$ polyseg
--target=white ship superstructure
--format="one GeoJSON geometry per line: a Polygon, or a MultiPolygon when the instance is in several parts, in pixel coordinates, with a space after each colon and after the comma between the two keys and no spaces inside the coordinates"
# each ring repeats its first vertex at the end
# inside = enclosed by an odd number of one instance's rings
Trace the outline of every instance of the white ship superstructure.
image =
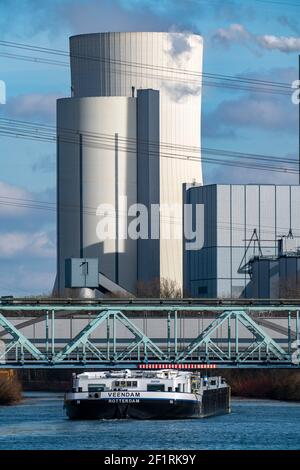
{"type": "Polygon", "coordinates": [[[73,419],[84,418],[121,418],[154,419],[197,418],[230,412],[230,389],[225,380],[218,376],[214,377],[201,376],[190,372],[171,370],[149,371],[134,371],[126,370],[118,372],[86,372],[74,377],[72,392],[67,393],[65,397],[65,406],[69,417],[73,419]]]}

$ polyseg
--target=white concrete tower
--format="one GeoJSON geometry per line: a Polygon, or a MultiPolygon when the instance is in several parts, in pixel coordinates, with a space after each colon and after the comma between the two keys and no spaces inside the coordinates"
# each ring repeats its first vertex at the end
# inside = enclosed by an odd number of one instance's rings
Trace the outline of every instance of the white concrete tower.
{"type": "MultiPolygon", "coordinates": [[[[133,110],[138,90],[151,89],[159,91],[159,160],[157,175],[159,186],[159,203],[163,209],[160,218],[160,242],[156,245],[159,252],[159,266],[157,277],[173,280],[182,287],[182,184],[196,181],[202,185],[202,175],[200,159],[201,125],[201,82],[203,45],[201,36],[185,33],[127,32],[129,33],[101,33],[75,36],[70,39],[72,96],[68,101],[74,101],[72,109],[65,109],[69,106],[62,101],[58,109],[58,124],[60,128],[73,128],[80,125],[82,130],[103,134],[101,138],[113,143],[116,133],[123,143],[122,150],[125,154],[127,177],[120,176],[124,188],[129,194],[129,199],[133,201],[138,194],[135,180],[137,173],[134,168],[140,155],[133,156],[125,146],[135,146],[140,118],[137,104],[133,110]],[[94,108],[87,114],[80,112],[80,119],[76,107],[81,109],[94,108]],[[176,205],[173,212],[168,213],[166,206],[176,205]],[[128,170],[132,172],[128,177],[128,170]],[[171,239],[167,239],[170,233],[171,239]]],[[[112,164],[108,159],[104,170],[102,164],[98,163],[88,171],[91,177],[115,187],[113,172],[109,173],[109,168],[112,164]]],[[[93,208],[107,199],[100,189],[85,199],[85,205],[93,208]]],[[[70,147],[64,150],[65,143],[58,144],[60,157],[64,160],[63,154],[70,151],[70,147]]],[[[132,255],[132,244],[128,244],[125,258],[132,255]]],[[[99,147],[91,150],[99,154],[109,151],[99,147]]],[[[84,223],[82,230],[87,232],[95,229],[84,223]]],[[[61,260],[65,254],[63,248],[59,256],[61,260]]],[[[81,188],[82,192],[89,193],[88,188],[81,188]]],[[[64,236],[61,229],[57,240],[64,236]]],[[[136,266],[134,256],[131,262],[136,266]]]]}

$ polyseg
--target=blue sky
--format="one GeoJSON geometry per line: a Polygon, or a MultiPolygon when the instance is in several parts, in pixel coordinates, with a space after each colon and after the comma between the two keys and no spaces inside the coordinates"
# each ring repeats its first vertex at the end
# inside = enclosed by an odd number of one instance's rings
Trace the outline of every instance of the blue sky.
{"type": "MultiPolygon", "coordinates": [[[[91,32],[127,30],[168,30],[172,29],[197,32],[204,37],[204,72],[249,77],[277,82],[290,83],[298,78],[298,56],[300,52],[300,3],[295,0],[282,1],[256,0],[85,0],[0,0],[0,40],[34,45],[68,51],[69,35],[91,32]]],[[[29,202],[24,208],[12,204],[13,198],[51,202],[55,202],[55,144],[36,142],[0,136],[1,146],[0,203],[0,294],[20,295],[46,293],[51,290],[55,275],[55,211],[32,208],[29,202]],[[10,204],[2,204],[8,196],[10,204]]],[[[205,87],[203,91],[202,126],[204,147],[296,158],[298,150],[297,122],[297,107],[291,103],[290,97],[221,88],[205,87]]],[[[0,117],[55,125],[55,98],[70,95],[69,68],[2,57],[1,53],[22,54],[22,50],[0,46],[0,79],[7,83],[7,104],[0,107],[0,117]]],[[[205,183],[219,182],[246,183],[250,182],[273,183],[297,183],[297,176],[280,173],[268,173],[263,171],[204,164],[205,183]]],[[[25,53],[34,57],[41,57],[40,53],[25,53]]]]}

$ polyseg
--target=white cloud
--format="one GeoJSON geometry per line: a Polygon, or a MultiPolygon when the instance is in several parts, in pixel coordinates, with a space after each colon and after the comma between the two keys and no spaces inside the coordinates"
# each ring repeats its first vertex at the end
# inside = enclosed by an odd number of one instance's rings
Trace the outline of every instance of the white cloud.
{"type": "Polygon", "coordinates": [[[0,216],[13,217],[24,216],[29,209],[20,205],[24,199],[28,199],[32,198],[30,193],[28,191],[17,186],[11,185],[5,182],[0,181],[0,216]]]}
{"type": "Polygon", "coordinates": [[[288,37],[280,36],[280,37],[272,35],[265,35],[257,37],[258,44],[263,48],[271,50],[277,50],[285,53],[296,52],[300,52],[300,38],[296,37],[288,37]]]}
{"type": "Polygon", "coordinates": [[[39,158],[32,166],[32,170],[35,172],[46,173],[55,173],[56,169],[56,156],[52,154],[49,154],[39,158]]]}
{"type": "Polygon", "coordinates": [[[184,55],[184,56],[189,55],[192,49],[192,47],[190,43],[190,39],[191,33],[189,32],[178,32],[175,27],[171,27],[170,30],[169,38],[170,44],[170,48],[169,53],[173,59],[177,59],[184,55]]]}
{"type": "Polygon", "coordinates": [[[44,268],[33,266],[32,268],[32,263],[28,264],[22,263],[13,266],[13,269],[7,269],[7,265],[0,269],[0,295],[14,295],[19,297],[23,297],[27,295],[36,295],[47,294],[51,292],[54,284],[55,274],[49,265],[48,270],[44,268]]]}
{"type": "Polygon", "coordinates": [[[64,18],[57,17],[56,11],[56,7],[60,0],[43,0],[42,2],[39,0],[1,0],[0,3],[1,8],[0,23],[0,28],[2,36],[7,34],[10,37],[23,37],[26,35],[31,38],[35,35],[41,32],[50,30],[57,35],[58,31],[64,20],[64,18]]]}
{"type": "Polygon", "coordinates": [[[30,257],[51,258],[55,256],[55,245],[50,239],[47,233],[43,231],[33,233],[27,232],[4,232],[0,233],[0,258],[12,258],[22,256],[30,257]]]}
{"type": "Polygon", "coordinates": [[[236,132],[237,128],[256,128],[260,130],[282,132],[290,134],[294,134],[298,132],[297,120],[298,118],[298,109],[291,101],[283,97],[273,95],[261,97],[261,94],[249,94],[249,95],[230,100],[225,100],[218,105],[215,110],[208,114],[203,119],[203,133],[209,137],[223,136],[227,134],[232,137],[236,132]]]}
{"type": "Polygon", "coordinates": [[[175,83],[171,83],[163,82],[162,85],[165,90],[169,95],[173,101],[178,102],[182,102],[186,98],[190,96],[200,96],[201,92],[201,86],[199,85],[194,85],[175,83]]]}
{"type": "Polygon", "coordinates": [[[256,80],[269,81],[283,82],[287,84],[291,84],[294,80],[298,79],[298,71],[297,67],[274,67],[270,69],[265,69],[253,71],[248,70],[244,73],[240,73],[237,78],[251,78],[256,80]]]}
{"type": "Polygon", "coordinates": [[[233,42],[239,43],[243,42],[247,40],[251,39],[251,34],[240,24],[232,24],[227,28],[219,28],[214,35],[213,38],[214,41],[224,46],[229,47],[233,42]]]}
{"type": "Polygon", "coordinates": [[[46,188],[40,192],[31,192],[18,186],[10,184],[0,180],[0,232],[26,232],[34,233],[43,231],[45,226],[46,231],[53,230],[55,226],[55,219],[56,215],[55,208],[55,188],[46,188]]]}
{"type": "Polygon", "coordinates": [[[232,24],[227,28],[221,28],[216,31],[212,38],[214,42],[220,44],[225,47],[230,47],[233,43],[244,45],[248,47],[255,46],[259,50],[268,50],[279,51],[285,53],[296,52],[300,52],[300,37],[290,37],[270,35],[255,35],[249,31],[241,24],[232,24]]]}
{"type": "Polygon", "coordinates": [[[38,293],[36,294],[50,293],[53,287],[55,279],[55,273],[51,271],[47,271],[42,269],[30,270],[28,266],[24,265],[19,265],[16,271],[16,277],[19,281],[19,287],[24,291],[28,291],[28,293],[38,293]]]}
{"type": "Polygon", "coordinates": [[[110,30],[111,31],[167,31],[175,24],[181,30],[189,30],[198,31],[199,19],[199,14],[202,22],[208,8],[204,3],[200,5],[198,0],[189,0],[187,9],[187,0],[165,0],[161,1],[153,0],[99,0],[73,0],[68,3],[62,2],[62,5],[57,10],[58,21],[64,20],[68,28],[75,34],[98,32],[110,30]]]}
{"type": "MultiPolygon", "coordinates": [[[[210,165],[204,164],[204,183],[207,184],[276,184],[298,184],[298,175],[282,171],[270,171],[261,169],[247,168],[243,168],[238,166],[210,165]]],[[[291,158],[293,155],[287,155],[286,158],[291,158]]],[[[292,158],[296,158],[294,154],[292,158]]],[[[273,162],[276,162],[275,158],[273,162]]]]}

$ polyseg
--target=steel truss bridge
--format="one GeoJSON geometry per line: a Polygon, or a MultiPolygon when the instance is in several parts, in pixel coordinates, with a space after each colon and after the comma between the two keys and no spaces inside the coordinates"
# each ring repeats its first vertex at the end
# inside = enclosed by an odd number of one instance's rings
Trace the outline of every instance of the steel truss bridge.
{"type": "Polygon", "coordinates": [[[0,368],[103,368],[163,368],[167,367],[182,368],[211,368],[215,367],[246,368],[300,368],[300,346],[299,323],[300,301],[221,301],[216,300],[206,301],[192,299],[178,300],[135,300],[131,299],[83,301],[68,299],[1,299],[0,304],[0,368]]]}

